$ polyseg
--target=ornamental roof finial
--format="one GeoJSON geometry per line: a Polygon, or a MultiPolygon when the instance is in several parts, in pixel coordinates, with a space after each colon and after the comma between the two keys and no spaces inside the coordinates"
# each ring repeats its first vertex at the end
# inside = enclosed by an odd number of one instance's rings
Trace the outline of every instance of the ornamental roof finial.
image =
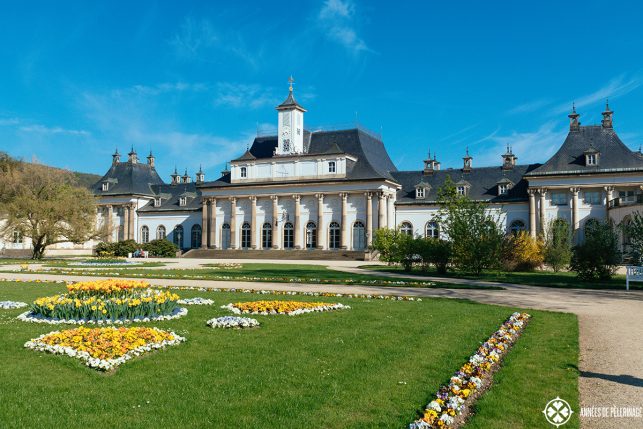
{"type": "Polygon", "coordinates": [[[293,90],[293,84],[295,81],[292,75],[291,75],[288,80],[289,84],[289,91],[292,92],[293,90]]]}

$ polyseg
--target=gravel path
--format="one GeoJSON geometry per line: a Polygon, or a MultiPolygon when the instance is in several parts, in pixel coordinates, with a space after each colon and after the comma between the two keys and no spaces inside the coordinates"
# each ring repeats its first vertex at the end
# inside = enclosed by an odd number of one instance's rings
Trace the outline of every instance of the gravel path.
{"type": "MultiPolygon", "coordinates": [[[[574,313],[578,316],[580,331],[580,399],[582,407],[643,407],[643,292],[549,288],[458,279],[447,279],[452,283],[503,286],[505,290],[395,288],[384,287],[298,284],[294,283],[268,283],[234,282],[235,287],[244,288],[348,293],[387,294],[470,299],[477,302],[574,313]]],[[[643,428],[643,418],[582,418],[581,428],[643,428]]],[[[191,286],[221,288],[231,287],[231,282],[220,281],[162,279],[153,279],[154,284],[165,286],[191,286]]],[[[28,280],[60,280],[61,276],[46,274],[14,273],[0,273],[0,277],[7,279],[28,280]]],[[[328,261],[324,264],[341,271],[364,274],[376,274],[370,271],[357,268],[352,264],[330,264],[328,261]]],[[[94,280],[98,277],[65,275],[66,280],[94,280]]],[[[425,280],[444,281],[438,278],[418,277],[425,280]]],[[[377,272],[378,277],[386,274],[377,272]]]]}

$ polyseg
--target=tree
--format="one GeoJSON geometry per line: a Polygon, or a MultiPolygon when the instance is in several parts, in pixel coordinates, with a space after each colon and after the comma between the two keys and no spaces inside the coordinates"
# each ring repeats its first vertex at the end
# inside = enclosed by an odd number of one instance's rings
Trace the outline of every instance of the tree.
{"type": "Polygon", "coordinates": [[[571,260],[572,252],[572,248],[571,241],[572,237],[569,225],[564,219],[559,218],[549,222],[548,229],[546,236],[544,252],[544,262],[552,268],[556,273],[568,266],[571,260]]]}
{"type": "Polygon", "coordinates": [[[441,205],[439,219],[444,231],[451,241],[451,249],[454,263],[461,269],[479,274],[485,269],[498,266],[501,260],[502,246],[504,234],[500,228],[498,220],[488,213],[487,204],[478,201],[474,201],[463,195],[459,195],[449,176],[438,192],[438,201],[441,205]]]}
{"type": "Polygon", "coordinates": [[[517,233],[508,235],[505,239],[503,262],[506,269],[510,271],[532,271],[543,264],[544,260],[543,253],[543,242],[539,239],[531,237],[529,233],[525,231],[518,231],[517,233]]]}
{"type": "Polygon", "coordinates": [[[381,228],[376,230],[373,237],[372,246],[374,250],[378,251],[380,260],[386,262],[390,265],[394,262],[395,241],[398,234],[398,231],[386,228],[381,228]]]}
{"type": "Polygon", "coordinates": [[[625,241],[625,237],[628,237],[629,252],[627,252],[628,256],[631,258],[633,263],[640,265],[643,261],[643,216],[640,212],[636,211],[632,213],[628,222],[623,221],[620,225],[625,241]]]}
{"type": "Polygon", "coordinates": [[[615,271],[616,267],[621,261],[621,254],[618,244],[618,237],[612,222],[604,222],[595,221],[586,223],[585,230],[585,239],[583,243],[574,247],[571,265],[571,269],[577,272],[579,278],[586,281],[597,280],[609,280],[615,271]]]}
{"type": "Polygon", "coordinates": [[[16,231],[31,239],[33,248],[32,259],[41,259],[47,247],[57,243],[68,242],[80,244],[106,233],[96,228],[95,223],[96,206],[93,195],[85,188],[77,186],[73,175],[69,172],[29,163],[0,161],[0,215],[6,221],[0,229],[0,234],[8,239],[16,231]]]}

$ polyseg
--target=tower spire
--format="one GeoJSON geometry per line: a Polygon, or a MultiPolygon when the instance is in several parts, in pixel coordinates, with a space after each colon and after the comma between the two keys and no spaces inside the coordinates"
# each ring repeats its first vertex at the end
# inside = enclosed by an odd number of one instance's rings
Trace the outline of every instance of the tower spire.
{"type": "Polygon", "coordinates": [[[578,121],[580,115],[576,112],[575,107],[575,102],[573,102],[572,107],[572,111],[568,116],[570,120],[570,131],[576,131],[580,130],[580,124],[579,119],[578,121]]]}
{"type": "Polygon", "coordinates": [[[605,128],[613,128],[613,114],[614,112],[610,110],[609,106],[608,99],[606,99],[605,109],[606,110],[602,112],[603,119],[602,120],[602,127],[605,128]]]}

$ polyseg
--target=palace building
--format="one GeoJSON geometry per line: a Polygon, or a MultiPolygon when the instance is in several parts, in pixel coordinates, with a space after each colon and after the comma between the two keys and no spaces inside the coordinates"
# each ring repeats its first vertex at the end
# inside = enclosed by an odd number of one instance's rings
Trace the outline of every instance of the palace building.
{"type": "Polygon", "coordinates": [[[585,224],[592,221],[610,219],[617,223],[627,222],[631,213],[643,203],[643,155],[630,149],[620,140],[613,127],[613,113],[606,103],[601,125],[582,126],[574,107],[569,115],[570,122],[568,135],[557,152],[542,164],[520,164],[511,147],[498,157],[498,166],[477,167],[467,149],[461,167],[443,169],[435,154],[418,163],[418,171],[399,171],[392,162],[379,135],[360,128],[330,131],[311,131],[305,128],[304,118],[306,111],[295,99],[291,82],[287,98],[277,108],[277,135],[256,137],[245,153],[229,162],[229,166],[216,180],[207,180],[201,169],[193,177],[174,171],[168,184],[157,174],[153,153],[141,161],[133,147],[125,161],[116,150],[109,170],[91,189],[99,197],[98,222],[109,227],[108,241],[133,239],[141,243],[160,238],[171,240],[189,256],[220,257],[227,254],[278,257],[332,257],[338,253],[346,257],[363,258],[377,228],[397,228],[415,236],[441,237],[437,192],[448,178],[455,184],[458,193],[485,202],[507,231],[527,230],[534,236],[542,232],[553,219],[561,218],[568,222],[581,241],[585,224]]]}

